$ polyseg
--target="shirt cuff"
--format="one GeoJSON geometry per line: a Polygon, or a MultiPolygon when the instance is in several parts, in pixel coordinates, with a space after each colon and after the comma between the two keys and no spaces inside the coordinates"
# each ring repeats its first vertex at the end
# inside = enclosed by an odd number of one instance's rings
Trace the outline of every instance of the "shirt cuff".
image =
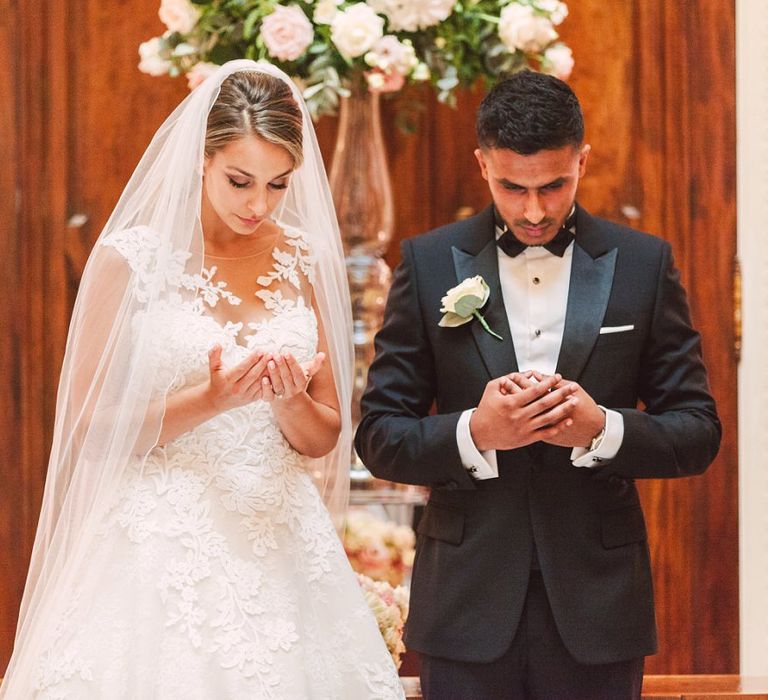
{"type": "Polygon", "coordinates": [[[621,413],[599,406],[606,414],[605,432],[602,440],[595,450],[590,452],[587,448],[579,447],[574,447],[571,454],[571,463],[577,467],[595,467],[600,466],[613,459],[618,452],[623,441],[624,431],[623,417],[621,413]]]}
{"type": "Polygon", "coordinates": [[[498,471],[496,450],[489,450],[481,453],[477,448],[472,438],[469,425],[471,416],[475,409],[468,409],[462,413],[457,424],[456,433],[456,438],[460,456],[463,465],[474,479],[479,480],[498,478],[498,471]]]}

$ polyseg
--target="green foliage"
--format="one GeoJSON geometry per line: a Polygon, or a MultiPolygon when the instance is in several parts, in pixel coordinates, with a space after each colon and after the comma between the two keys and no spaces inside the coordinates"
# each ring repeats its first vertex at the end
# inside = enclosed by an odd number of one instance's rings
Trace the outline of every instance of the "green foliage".
{"type": "MultiPolygon", "coordinates": [[[[337,111],[340,97],[349,94],[350,81],[372,70],[364,55],[350,58],[343,55],[333,42],[331,26],[314,20],[319,0],[215,0],[189,0],[200,16],[188,35],[168,32],[161,39],[163,47],[161,57],[169,62],[168,72],[173,75],[185,74],[196,64],[203,62],[218,64],[237,58],[266,59],[296,78],[301,85],[310,110],[315,117],[337,111]],[[281,61],[270,55],[261,33],[264,18],[274,12],[278,5],[299,7],[315,31],[312,42],[300,57],[292,61],[281,61]]],[[[501,13],[509,4],[530,7],[527,11],[548,19],[552,12],[552,0],[458,0],[446,20],[418,31],[393,31],[386,23],[384,32],[413,47],[414,66],[403,74],[409,83],[425,82],[432,85],[440,101],[453,106],[457,89],[474,85],[480,79],[489,85],[505,75],[526,68],[540,69],[547,67],[543,53],[547,46],[541,46],[538,51],[510,50],[503,42],[499,32],[501,13]]],[[[342,0],[337,9],[342,12],[358,3],[342,0]]]]}

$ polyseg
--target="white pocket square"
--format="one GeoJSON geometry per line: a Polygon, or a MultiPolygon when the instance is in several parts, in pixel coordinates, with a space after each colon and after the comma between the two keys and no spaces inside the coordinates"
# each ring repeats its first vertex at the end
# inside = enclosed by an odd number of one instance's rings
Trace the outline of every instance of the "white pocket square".
{"type": "Polygon", "coordinates": [[[630,331],[634,329],[634,323],[629,325],[615,326],[605,326],[600,328],[599,334],[608,334],[624,332],[630,331]]]}

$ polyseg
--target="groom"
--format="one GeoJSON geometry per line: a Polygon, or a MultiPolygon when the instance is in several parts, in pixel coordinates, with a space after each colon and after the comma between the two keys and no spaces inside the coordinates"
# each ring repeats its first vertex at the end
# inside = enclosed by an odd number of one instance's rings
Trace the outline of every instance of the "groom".
{"type": "Polygon", "coordinates": [[[583,116],[578,100],[566,83],[550,76],[524,71],[498,84],[483,100],[477,118],[477,160],[494,204],[474,217],[404,242],[362,408],[355,447],[372,473],[387,480],[431,486],[431,496],[419,524],[406,643],[422,655],[422,689],[427,700],[483,700],[529,698],[580,700],[640,698],[644,657],[656,651],[653,594],[645,524],[634,479],[695,475],[705,470],[719,449],[720,427],[683,288],[667,242],[595,217],[575,203],[577,185],[585,170],[590,148],[583,140],[583,116]],[[474,316],[471,307],[485,296],[483,282],[490,288],[487,301],[474,316]]]}

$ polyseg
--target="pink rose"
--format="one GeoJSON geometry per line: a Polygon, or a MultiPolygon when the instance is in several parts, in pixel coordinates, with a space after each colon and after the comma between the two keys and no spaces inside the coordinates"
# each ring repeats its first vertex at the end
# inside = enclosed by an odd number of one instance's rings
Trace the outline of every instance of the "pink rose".
{"type": "Polygon", "coordinates": [[[205,62],[199,62],[193,66],[191,70],[186,73],[189,91],[193,90],[218,69],[218,66],[214,64],[205,62]]]}
{"type": "Polygon", "coordinates": [[[368,86],[369,91],[373,93],[381,93],[396,92],[403,88],[405,81],[405,77],[394,69],[386,72],[376,69],[364,73],[368,86]]]}
{"type": "Polygon", "coordinates": [[[376,543],[369,543],[358,553],[358,559],[363,566],[377,568],[387,566],[390,560],[390,554],[386,548],[376,543]]]}
{"type": "Polygon", "coordinates": [[[312,25],[302,10],[296,6],[283,6],[277,5],[273,13],[264,18],[261,27],[261,34],[270,55],[282,61],[292,61],[298,59],[312,43],[314,37],[314,33],[312,25]]]}

